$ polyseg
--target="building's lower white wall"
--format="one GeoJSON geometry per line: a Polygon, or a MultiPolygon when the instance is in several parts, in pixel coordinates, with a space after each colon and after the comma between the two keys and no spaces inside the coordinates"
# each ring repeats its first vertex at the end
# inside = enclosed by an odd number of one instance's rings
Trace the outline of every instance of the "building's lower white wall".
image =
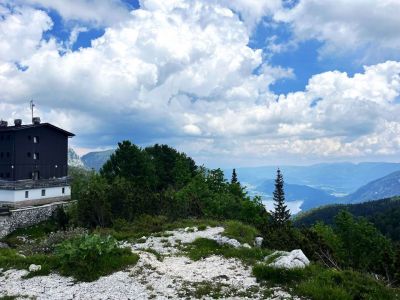
{"type": "Polygon", "coordinates": [[[15,202],[31,200],[37,200],[51,198],[60,197],[71,196],[71,189],[68,185],[63,187],[53,187],[36,189],[18,190],[0,190],[0,202],[15,202]],[[25,193],[27,190],[29,193],[28,198],[25,198],[25,193]],[[42,190],[45,190],[45,196],[42,196],[42,190]],[[65,192],[63,195],[62,190],[64,188],[65,192]]]}

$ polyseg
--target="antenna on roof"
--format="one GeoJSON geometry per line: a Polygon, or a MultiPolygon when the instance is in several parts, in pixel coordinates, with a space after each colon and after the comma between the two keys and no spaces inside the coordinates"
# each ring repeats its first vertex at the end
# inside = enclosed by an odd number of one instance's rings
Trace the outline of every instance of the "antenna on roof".
{"type": "Polygon", "coordinates": [[[34,109],[35,105],[32,99],[30,102],[30,106],[32,118],[33,121],[34,115],[34,109]]]}

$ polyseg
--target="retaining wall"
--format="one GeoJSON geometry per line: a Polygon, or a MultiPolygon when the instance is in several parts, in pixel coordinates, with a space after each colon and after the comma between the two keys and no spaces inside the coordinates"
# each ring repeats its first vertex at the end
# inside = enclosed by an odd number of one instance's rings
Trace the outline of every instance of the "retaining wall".
{"type": "Polygon", "coordinates": [[[57,202],[49,204],[40,206],[23,208],[10,210],[10,216],[0,216],[0,238],[4,237],[13,231],[17,229],[31,226],[46,220],[50,218],[53,214],[56,209],[60,206],[66,206],[70,204],[70,202],[57,202]]]}

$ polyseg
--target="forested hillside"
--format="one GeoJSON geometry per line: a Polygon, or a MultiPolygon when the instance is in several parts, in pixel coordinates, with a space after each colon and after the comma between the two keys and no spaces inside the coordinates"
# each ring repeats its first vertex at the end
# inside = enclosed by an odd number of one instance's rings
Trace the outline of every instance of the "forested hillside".
{"type": "Polygon", "coordinates": [[[373,181],[361,187],[356,191],[345,198],[346,202],[355,203],[366,201],[376,200],[381,199],[388,198],[400,195],[400,171],[398,171],[373,181]]]}
{"type": "Polygon", "coordinates": [[[371,222],[383,233],[394,240],[400,241],[400,197],[394,197],[380,200],[361,203],[357,204],[335,205],[321,207],[305,213],[300,214],[296,217],[295,224],[298,226],[309,226],[314,224],[319,221],[323,221],[325,223],[330,225],[333,224],[335,216],[342,210],[346,210],[357,217],[364,217],[371,222]]]}

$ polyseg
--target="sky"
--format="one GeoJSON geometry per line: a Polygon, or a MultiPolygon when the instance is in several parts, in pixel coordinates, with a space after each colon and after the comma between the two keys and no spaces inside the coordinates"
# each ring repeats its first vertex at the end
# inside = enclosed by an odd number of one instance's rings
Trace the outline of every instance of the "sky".
{"type": "Polygon", "coordinates": [[[76,134],[69,144],[81,155],[89,151],[115,148],[118,142],[127,139],[143,147],[156,143],[168,144],[193,157],[198,163],[214,167],[228,167],[295,164],[300,165],[322,162],[349,161],[400,161],[400,0],[144,0],[0,0],[0,118],[12,122],[16,118],[22,118],[24,123],[30,123],[29,100],[35,100],[35,113],[42,121],[52,123],[76,134]]]}

